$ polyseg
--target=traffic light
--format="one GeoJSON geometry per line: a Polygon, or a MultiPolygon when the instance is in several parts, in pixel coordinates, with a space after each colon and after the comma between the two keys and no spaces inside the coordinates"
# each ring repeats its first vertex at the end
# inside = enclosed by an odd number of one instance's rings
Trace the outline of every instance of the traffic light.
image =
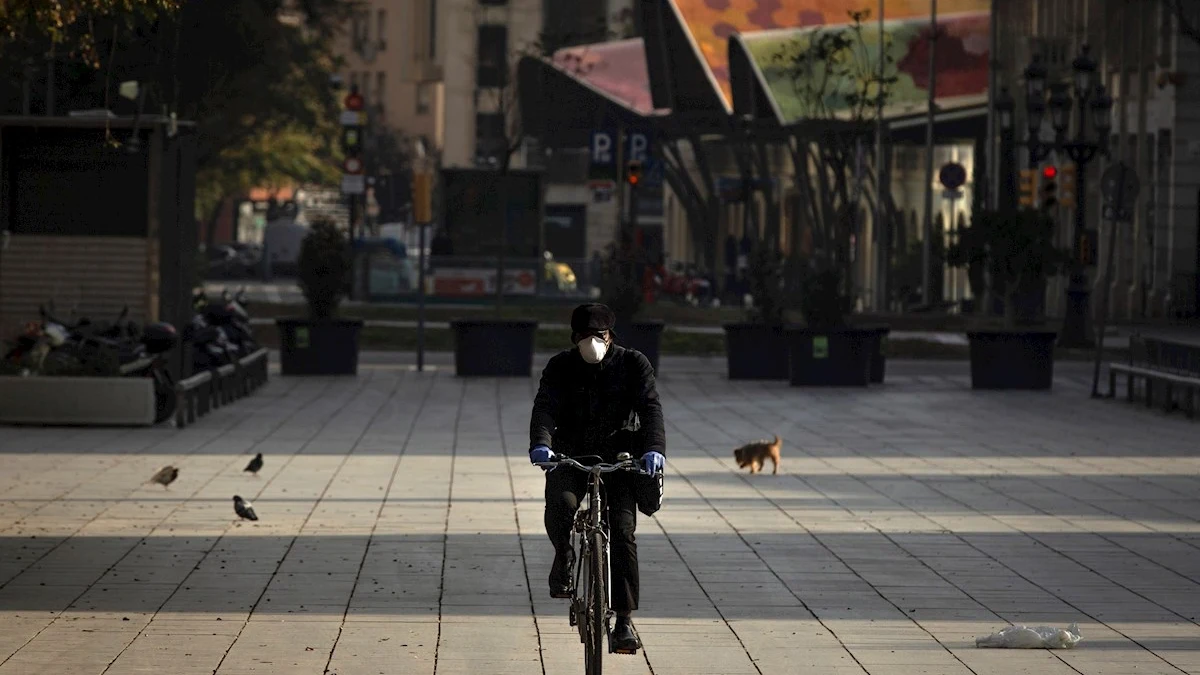
{"type": "Polygon", "coordinates": [[[363,141],[362,112],[365,102],[358,90],[357,85],[352,85],[350,91],[343,101],[345,110],[342,116],[342,148],[346,157],[361,158],[363,141]]]}
{"type": "Polygon", "coordinates": [[[637,160],[633,160],[627,163],[626,180],[631,187],[637,187],[640,183],[642,171],[642,163],[637,160]]]}
{"type": "Polygon", "coordinates": [[[1046,210],[1052,209],[1058,205],[1058,169],[1053,165],[1048,165],[1041,170],[1041,181],[1039,189],[1040,203],[1041,209],[1046,210]]]}
{"type": "Polygon", "coordinates": [[[1067,164],[1061,168],[1058,178],[1059,182],[1059,204],[1064,207],[1072,209],[1076,207],[1076,176],[1077,168],[1075,164],[1067,164]]]}
{"type": "Polygon", "coordinates": [[[358,156],[361,154],[362,142],[362,136],[361,127],[357,126],[344,126],[342,134],[342,146],[344,154],[348,156],[358,156]]]}
{"type": "Polygon", "coordinates": [[[1038,183],[1038,171],[1034,169],[1022,169],[1019,173],[1019,206],[1033,208],[1034,206],[1038,183]]]}

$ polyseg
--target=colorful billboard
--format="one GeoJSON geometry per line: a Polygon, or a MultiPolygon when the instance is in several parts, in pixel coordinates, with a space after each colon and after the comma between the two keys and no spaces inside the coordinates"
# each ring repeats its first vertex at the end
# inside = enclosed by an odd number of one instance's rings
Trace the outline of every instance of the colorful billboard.
{"type": "Polygon", "coordinates": [[[643,40],[639,38],[562,49],[554,54],[552,61],[555,66],[592,87],[616,102],[644,115],[655,112],[652,101],[648,71],[643,40]]]}
{"type": "MultiPolygon", "coordinates": [[[[877,26],[879,0],[669,0],[689,30],[727,102],[731,100],[728,54],[728,38],[736,33],[745,34],[784,29],[795,29],[830,24],[848,23],[850,12],[868,10],[877,26]]],[[[890,21],[911,21],[929,23],[930,0],[884,0],[884,19],[890,21]]],[[[939,0],[939,14],[983,13],[985,25],[983,36],[987,38],[986,22],[991,0],[939,0]]],[[[983,68],[986,74],[986,55],[983,68]]],[[[986,41],[983,50],[986,54],[986,41]]]]}
{"type": "MultiPolygon", "coordinates": [[[[784,122],[788,123],[808,118],[827,118],[850,115],[855,94],[874,100],[880,52],[878,22],[860,25],[858,32],[849,24],[749,33],[741,36],[752,62],[760,72],[784,122]],[[851,59],[834,66],[837,73],[850,76],[829,78],[824,60],[804,61],[803,55],[808,54],[814,39],[822,35],[848,37],[854,46],[842,53],[852,54],[851,59]],[[794,60],[800,54],[802,64],[816,68],[797,67],[794,60]]],[[[986,102],[988,88],[989,16],[986,12],[938,15],[939,36],[935,58],[937,100],[941,108],[948,109],[986,102]]],[[[884,73],[897,79],[888,88],[885,115],[889,117],[925,111],[928,101],[930,38],[929,19],[922,18],[885,22],[885,45],[891,61],[884,73]]],[[[873,117],[875,112],[869,109],[864,116],[873,117]]]]}

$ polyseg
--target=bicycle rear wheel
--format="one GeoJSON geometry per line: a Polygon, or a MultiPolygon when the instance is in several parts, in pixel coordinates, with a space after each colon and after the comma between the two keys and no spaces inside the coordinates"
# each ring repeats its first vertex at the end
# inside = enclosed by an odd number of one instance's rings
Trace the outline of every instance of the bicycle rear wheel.
{"type": "Polygon", "coordinates": [[[592,539],[589,553],[590,591],[589,596],[586,600],[589,604],[588,610],[589,640],[585,647],[587,654],[587,675],[602,675],[602,664],[607,638],[607,575],[604,534],[597,532],[591,535],[592,539]]]}

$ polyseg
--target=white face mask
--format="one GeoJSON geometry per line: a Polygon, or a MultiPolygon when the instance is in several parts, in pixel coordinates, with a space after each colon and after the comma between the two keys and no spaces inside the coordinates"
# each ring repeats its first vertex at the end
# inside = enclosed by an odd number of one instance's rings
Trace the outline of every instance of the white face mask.
{"type": "Polygon", "coordinates": [[[587,362],[593,364],[599,363],[605,356],[607,349],[607,345],[605,341],[597,337],[592,336],[579,341],[578,348],[583,359],[587,362]]]}

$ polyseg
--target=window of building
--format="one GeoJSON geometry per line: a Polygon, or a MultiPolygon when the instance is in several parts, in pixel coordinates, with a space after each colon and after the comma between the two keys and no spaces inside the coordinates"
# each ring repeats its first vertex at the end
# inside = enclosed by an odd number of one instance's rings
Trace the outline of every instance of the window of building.
{"type": "Polygon", "coordinates": [[[503,6],[508,4],[508,0],[479,0],[479,3],[484,6],[503,6]]]}
{"type": "Polygon", "coordinates": [[[364,101],[371,101],[370,90],[371,79],[369,72],[363,72],[360,74],[359,83],[360,87],[359,92],[363,98],[364,101]]]}
{"type": "Polygon", "coordinates": [[[1173,63],[1174,32],[1172,10],[1164,3],[1157,3],[1159,20],[1159,31],[1158,42],[1159,48],[1158,63],[1161,68],[1170,68],[1173,63]]]}
{"type": "Polygon", "coordinates": [[[385,35],[385,29],[387,16],[387,12],[383,9],[379,9],[377,12],[377,18],[376,25],[377,29],[378,51],[385,51],[387,45],[385,35]]]}
{"type": "Polygon", "coordinates": [[[385,86],[386,82],[386,73],[382,71],[376,72],[375,93],[375,104],[382,109],[386,106],[386,90],[385,86]]]}
{"type": "Polygon", "coordinates": [[[368,36],[367,15],[360,12],[355,12],[352,19],[352,27],[351,34],[354,45],[356,49],[366,40],[368,36]]]}
{"type": "Polygon", "coordinates": [[[433,106],[434,92],[434,84],[429,82],[423,82],[417,84],[416,93],[416,114],[421,115],[427,114],[431,112],[433,106]]]}
{"type": "Polygon", "coordinates": [[[554,50],[565,47],[606,41],[608,34],[608,18],[606,12],[606,3],[573,3],[560,0],[543,0],[543,39],[549,49],[554,50]]]}
{"type": "Polygon", "coordinates": [[[504,87],[507,80],[507,64],[508,36],[507,26],[498,24],[480,25],[478,29],[477,54],[477,77],[476,82],[478,87],[504,87]]]}

